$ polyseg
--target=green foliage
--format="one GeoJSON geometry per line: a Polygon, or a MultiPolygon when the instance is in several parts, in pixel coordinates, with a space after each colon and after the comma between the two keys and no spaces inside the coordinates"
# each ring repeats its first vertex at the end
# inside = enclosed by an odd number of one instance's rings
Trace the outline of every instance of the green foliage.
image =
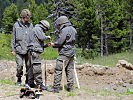
{"type": "MultiPolygon", "coordinates": [[[[78,9],[77,17],[82,20],[78,21],[73,21],[75,26],[77,27],[77,31],[78,31],[76,44],[78,44],[78,47],[83,48],[82,52],[85,58],[91,58],[92,54],[93,56],[97,55],[98,57],[100,50],[100,46],[101,28],[100,24],[102,19],[103,29],[103,36],[104,40],[105,41],[105,37],[107,40],[108,50],[109,54],[115,53],[128,50],[129,48],[129,26],[127,22],[127,20],[125,20],[125,6],[127,6],[127,3],[121,0],[120,1],[112,0],[89,0],[82,0],[76,1],[78,0],[74,0],[72,1],[76,2],[76,9],[78,9]],[[106,33],[107,37],[107,38],[105,36],[106,33]],[[87,48],[87,52],[86,50],[87,48]]],[[[105,48],[105,42],[104,41],[104,48],[105,48]]]]}
{"type": "Polygon", "coordinates": [[[31,10],[32,14],[32,19],[34,26],[36,24],[41,20],[47,19],[46,18],[48,15],[48,10],[46,8],[46,4],[42,4],[38,6],[35,6],[37,7],[31,10]],[[37,10],[34,10],[35,9],[37,10]]]}
{"type": "Polygon", "coordinates": [[[27,9],[28,8],[31,12],[32,13],[31,20],[34,25],[36,24],[41,20],[46,19],[46,18],[48,15],[48,10],[46,8],[47,4],[46,6],[46,3],[43,3],[39,5],[36,4],[35,0],[28,0],[24,3],[25,4],[20,6],[23,6],[19,9],[23,10],[21,9],[27,9]]]}
{"type": "Polygon", "coordinates": [[[14,22],[17,20],[18,16],[17,8],[15,4],[11,4],[10,6],[6,8],[3,14],[3,17],[2,20],[4,28],[3,26],[4,30],[5,28],[6,33],[11,33],[14,22]]]}
{"type": "Polygon", "coordinates": [[[93,58],[98,56],[98,53],[94,50],[90,49],[90,50],[79,48],[75,48],[76,56],[76,57],[80,57],[78,58],[82,57],[86,59],[95,59],[93,58]]]}
{"type": "MultiPolygon", "coordinates": [[[[87,59],[94,58],[97,56],[99,56],[101,43],[100,44],[101,35],[101,31],[100,27],[101,21],[102,18],[103,29],[104,53],[106,53],[105,48],[105,39],[107,39],[108,50],[109,54],[124,52],[128,50],[129,50],[129,46],[130,42],[129,37],[130,28],[129,19],[132,18],[133,13],[133,1],[131,0],[126,1],[124,0],[73,0],[69,0],[67,1],[74,5],[74,9],[70,6],[61,4],[65,8],[70,9],[68,10],[73,11],[70,13],[75,13],[77,18],[81,20],[78,20],[75,19],[70,16],[69,17],[71,21],[76,28],[77,29],[77,33],[76,48],[82,48],[78,55],[79,59],[83,57],[87,59]],[[107,35],[107,37],[104,36],[107,35]]],[[[11,33],[13,25],[17,19],[18,17],[18,11],[20,14],[20,11],[24,8],[29,8],[32,13],[32,15],[31,20],[34,25],[38,23],[40,20],[45,19],[50,14],[48,13],[53,13],[55,10],[55,4],[50,3],[53,1],[49,0],[24,0],[18,1],[10,0],[6,0],[4,1],[0,1],[0,5],[1,11],[0,17],[2,17],[3,27],[1,27],[3,31],[3,33],[11,33]],[[15,4],[10,4],[13,3],[15,4]]],[[[54,53],[52,58],[48,59],[52,59],[56,58],[57,53],[54,53]]],[[[51,24],[53,27],[52,22],[53,24],[53,19],[48,20],[51,24]]],[[[50,50],[52,53],[52,48],[48,48],[49,53],[50,55],[50,50]]],[[[52,26],[49,32],[54,29],[52,26]]],[[[46,53],[41,55],[46,56],[46,53]]],[[[47,58],[43,57],[41,58],[45,59],[47,58]]]]}
{"type": "Polygon", "coordinates": [[[10,35],[6,34],[0,34],[0,49],[1,47],[0,52],[0,59],[3,59],[10,60],[14,59],[14,55],[13,57],[12,54],[10,52],[10,47],[11,35],[9,34],[10,35]]]}

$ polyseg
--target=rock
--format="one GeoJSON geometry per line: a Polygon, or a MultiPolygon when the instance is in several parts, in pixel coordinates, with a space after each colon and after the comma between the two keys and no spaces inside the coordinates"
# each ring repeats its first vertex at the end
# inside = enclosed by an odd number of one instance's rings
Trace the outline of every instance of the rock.
{"type": "Polygon", "coordinates": [[[129,84],[133,84],[133,80],[129,80],[129,84]]]}
{"type": "Polygon", "coordinates": [[[128,84],[124,83],[123,82],[122,87],[127,87],[127,85],[128,84]]]}
{"type": "Polygon", "coordinates": [[[113,87],[113,90],[117,90],[117,88],[115,87],[113,87]]]}
{"type": "Polygon", "coordinates": [[[98,82],[97,80],[96,84],[100,83],[98,82]]]}
{"type": "Polygon", "coordinates": [[[82,71],[80,70],[84,69],[84,66],[79,66],[77,67],[76,68],[76,69],[82,71]]]}
{"type": "Polygon", "coordinates": [[[85,75],[93,76],[94,74],[94,72],[90,70],[88,71],[87,72],[86,70],[85,75]]]}
{"type": "Polygon", "coordinates": [[[102,67],[98,67],[100,68],[95,68],[94,72],[96,75],[100,75],[101,76],[105,74],[106,70],[106,68],[102,67]]]}
{"type": "Polygon", "coordinates": [[[117,62],[116,67],[123,67],[129,70],[133,70],[133,65],[125,60],[118,60],[118,64],[117,62]]]}

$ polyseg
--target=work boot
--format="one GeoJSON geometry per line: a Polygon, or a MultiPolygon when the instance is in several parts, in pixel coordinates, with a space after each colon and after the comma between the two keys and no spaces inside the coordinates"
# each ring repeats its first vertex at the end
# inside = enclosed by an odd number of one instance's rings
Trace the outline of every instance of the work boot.
{"type": "Polygon", "coordinates": [[[22,83],[21,78],[22,77],[18,77],[16,84],[16,86],[21,86],[21,81],[22,83]]]}
{"type": "Polygon", "coordinates": [[[73,88],[67,88],[68,93],[69,92],[73,92],[73,88]]]}
{"type": "Polygon", "coordinates": [[[73,92],[73,84],[67,84],[67,91],[69,92],[73,92]]]}
{"type": "Polygon", "coordinates": [[[41,90],[47,90],[47,87],[42,84],[40,87],[41,90]]]}
{"type": "Polygon", "coordinates": [[[48,92],[59,93],[59,89],[55,88],[48,88],[47,90],[48,92]]]}
{"type": "Polygon", "coordinates": [[[28,84],[28,76],[26,75],[25,85],[26,84],[28,84]]]}
{"type": "Polygon", "coordinates": [[[36,86],[36,84],[34,83],[30,83],[32,84],[28,84],[31,88],[35,88],[36,86]]]}

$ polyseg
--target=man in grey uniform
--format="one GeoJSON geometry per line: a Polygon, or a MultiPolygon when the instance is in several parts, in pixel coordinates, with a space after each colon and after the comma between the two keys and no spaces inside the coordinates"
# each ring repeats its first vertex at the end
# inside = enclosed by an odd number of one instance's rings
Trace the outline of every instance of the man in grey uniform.
{"type": "Polygon", "coordinates": [[[31,65],[32,65],[29,70],[28,77],[28,84],[29,84],[35,80],[37,87],[40,86],[40,89],[45,90],[46,90],[46,88],[43,84],[42,77],[42,73],[41,64],[40,55],[44,50],[45,47],[48,47],[48,45],[44,45],[44,40],[50,39],[51,38],[50,36],[46,36],[45,34],[46,30],[47,32],[50,26],[49,22],[45,20],[42,20],[38,23],[40,24],[35,25],[35,28],[33,29],[33,33],[31,33],[30,38],[30,42],[29,46],[31,54],[31,65]]]}
{"type": "Polygon", "coordinates": [[[56,65],[54,75],[54,79],[53,88],[49,88],[48,91],[52,92],[56,92],[58,93],[60,89],[60,86],[62,73],[63,59],[65,62],[65,68],[67,83],[67,89],[69,92],[73,90],[74,78],[73,79],[74,63],[74,49],[75,39],[76,33],[77,33],[75,29],[70,22],[66,16],[62,16],[58,18],[55,23],[56,23],[56,25],[60,32],[59,37],[55,43],[49,43],[49,46],[53,46],[54,48],[58,48],[59,55],[56,61],[56,65]]]}
{"type": "MultiPolygon", "coordinates": [[[[29,22],[31,16],[31,12],[27,9],[23,9],[21,12],[20,17],[21,15],[21,19],[16,22],[13,27],[13,30],[11,44],[11,53],[14,55],[16,55],[17,71],[17,75],[16,73],[17,78],[17,82],[16,85],[21,85],[22,80],[21,79],[21,78],[23,74],[23,61],[25,61],[26,71],[27,74],[30,65],[29,64],[28,49],[29,37],[29,33],[32,33],[33,27],[32,23],[29,22]]],[[[27,79],[28,77],[26,73],[26,79],[25,83],[27,83],[27,79]]]]}

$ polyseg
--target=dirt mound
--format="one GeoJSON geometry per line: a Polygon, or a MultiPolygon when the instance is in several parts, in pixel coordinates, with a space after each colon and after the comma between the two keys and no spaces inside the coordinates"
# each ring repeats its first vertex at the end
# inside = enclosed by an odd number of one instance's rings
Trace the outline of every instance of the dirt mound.
{"type": "Polygon", "coordinates": [[[95,90],[103,89],[107,90],[123,92],[127,91],[128,88],[132,88],[133,86],[133,78],[132,71],[125,68],[128,68],[126,67],[111,67],[96,65],[89,64],[85,64],[83,65],[77,66],[77,70],[80,81],[81,84],[85,86],[87,86],[92,89],[97,89],[95,90]]]}
{"type": "MultiPolygon", "coordinates": [[[[130,69],[132,69],[126,66],[131,64],[125,64],[118,61],[117,67],[110,67],[106,66],[94,65],[87,63],[83,65],[76,65],[76,68],[79,80],[81,86],[84,86],[88,88],[93,89],[99,90],[102,89],[114,91],[121,91],[119,92],[127,91],[127,89],[133,87],[133,75],[132,70],[128,70],[130,69]],[[124,65],[124,67],[120,67],[120,66],[124,65]]],[[[16,72],[16,65],[14,61],[1,61],[0,70],[0,75],[1,75],[0,79],[10,79],[14,81],[16,80],[16,76],[15,78],[16,72]]],[[[45,70],[45,66],[46,64],[47,74],[47,79],[48,83],[46,84],[52,85],[53,83],[54,73],[54,69],[56,62],[57,61],[42,61],[42,67],[43,73],[42,75],[44,80],[45,74],[44,75],[45,70]]]]}
{"type": "MultiPolygon", "coordinates": [[[[82,100],[87,100],[91,98],[93,98],[90,100],[96,100],[99,98],[96,92],[94,91],[110,91],[114,92],[119,93],[127,92],[128,89],[133,87],[133,80],[132,65],[126,61],[120,60],[116,65],[116,67],[110,67],[106,66],[94,65],[88,63],[81,65],[76,65],[76,68],[79,80],[80,86],[82,89],[76,93],[76,96],[75,96],[71,98],[71,97],[65,100],[79,100],[75,98],[79,98],[82,100]],[[88,91],[93,91],[92,94],[93,92],[92,96],[90,93],[88,96],[88,92],[91,93],[88,91]],[[80,96],[80,97],[77,96],[81,95],[80,96]]],[[[9,79],[14,81],[15,83],[16,79],[16,63],[13,61],[0,61],[0,80],[3,79],[9,79]]],[[[53,84],[54,76],[54,69],[56,62],[56,61],[52,60],[54,61],[42,61],[42,75],[44,80],[45,78],[45,68],[46,66],[47,74],[47,85],[51,85],[53,84]]],[[[120,99],[122,97],[118,98],[119,97],[112,95],[114,96],[109,96],[105,98],[103,96],[99,97],[102,98],[99,100],[107,100],[105,99],[112,100],[116,100],[120,99]],[[114,98],[116,99],[113,99],[114,98]]],[[[17,96],[9,97],[9,98],[7,97],[8,100],[12,100],[12,98],[17,98],[13,100],[18,100],[19,98],[18,94],[17,96]]],[[[51,93],[44,92],[46,93],[44,97],[48,98],[50,94],[51,93]]],[[[57,96],[56,94],[53,99],[49,99],[51,100],[55,100],[55,96],[56,98],[57,96]]],[[[131,97],[124,96],[122,98],[126,97],[130,100],[129,98],[133,98],[131,97]]],[[[23,77],[23,84],[25,80],[25,77],[23,77]]],[[[3,85],[0,85],[0,88],[3,88],[3,85]]],[[[19,88],[16,88],[18,92],[19,92],[19,88]]],[[[24,73],[25,71],[25,66],[24,68],[24,73]]],[[[0,100],[4,100],[5,99],[0,99],[0,100]]],[[[26,99],[25,99],[23,100],[28,100],[26,99]]],[[[3,94],[4,95],[7,93],[3,94]]],[[[14,87],[13,89],[15,89],[14,87]]],[[[8,90],[7,88],[6,90],[8,90]]],[[[124,98],[123,100],[125,100],[124,98]]],[[[44,82],[45,84],[45,81],[44,82]]]]}
{"type": "Polygon", "coordinates": [[[0,62],[0,79],[10,79],[14,81],[15,81],[16,69],[16,63],[14,61],[10,61],[2,60],[0,62]]]}

